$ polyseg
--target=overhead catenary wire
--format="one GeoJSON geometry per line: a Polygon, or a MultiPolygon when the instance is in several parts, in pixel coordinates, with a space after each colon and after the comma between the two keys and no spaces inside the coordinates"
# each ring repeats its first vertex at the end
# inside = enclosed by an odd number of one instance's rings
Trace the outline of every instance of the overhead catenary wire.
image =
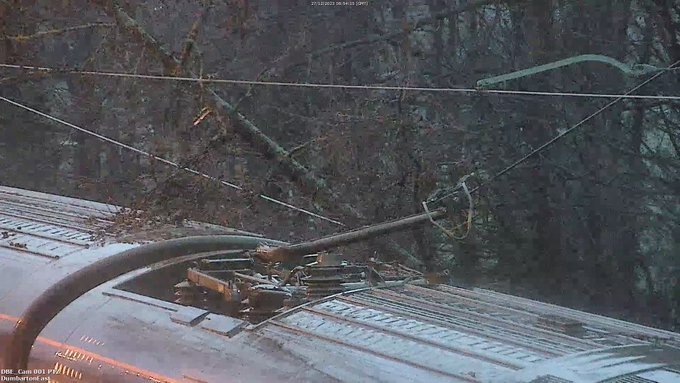
{"type": "MultiPolygon", "coordinates": [[[[109,143],[131,151],[176,168],[207,179],[218,182],[223,185],[238,190],[245,190],[240,186],[220,179],[190,168],[181,165],[177,163],[145,151],[126,144],[95,132],[76,125],[38,110],[5,97],[0,96],[0,100],[17,107],[48,119],[102,140],[109,143]]],[[[298,207],[262,194],[258,194],[259,197],[265,200],[305,214],[314,217],[333,223],[340,226],[346,226],[344,223],[298,207]]]]}
{"type": "MultiPolygon", "coordinates": [[[[489,94],[523,96],[571,97],[582,98],[608,98],[638,99],[664,101],[680,101],[680,96],[672,95],[644,95],[560,92],[534,91],[491,89],[436,87],[387,86],[383,85],[357,85],[289,82],[229,79],[225,79],[208,77],[202,78],[117,72],[105,71],[90,71],[10,64],[0,64],[0,68],[58,73],[91,76],[122,78],[131,78],[153,80],[222,84],[241,85],[287,87],[331,89],[364,90],[409,91],[444,93],[477,94],[489,94]]],[[[670,68],[656,74],[660,74],[678,68],[670,68]]]]}
{"type": "MultiPolygon", "coordinates": [[[[446,88],[390,86],[301,83],[203,78],[136,74],[113,72],[69,70],[43,67],[8,64],[0,64],[0,67],[15,69],[86,75],[173,81],[186,81],[206,83],[216,83],[292,87],[374,90],[423,91],[438,92],[479,93],[543,96],[584,97],[599,98],[616,98],[581,121],[510,165],[478,186],[468,191],[474,193],[530,158],[544,150],[608,108],[624,99],[680,100],[680,96],[646,95],[632,95],[633,92],[668,71],[675,70],[680,60],[623,94],[608,94],[556,92],[525,91],[469,88],[446,88]]],[[[79,127],[2,97],[0,99],[33,112],[67,125],[128,149],[197,175],[218,181],[222,184],[242,190],[238,186],[215,178],[145,152],[79,127]]],[[[264,199],[278,204],[333,223],[344,226],[342,223],[306,210],[293,206],[264,195],[259,196],[264,199]]],[[[454,190],[430,202],[435,202],[453,195],[460,187],[460,183],[454,190]]]]}
{"type": "MultiPolygon", "coordinates": [[[[677,69],[677,65],[680,64],[680,59],[669,66],[666,70],[656,73],[647,79],[631,89],[622,95],[611,101],[566,130],[557,135],[529,153],[517,160],[469,191],[470,194],[478,191],[512,170],[524,162],[545,150],[563,138],[576,130],[592,119],[611,107],[624,99],[629,95],[657,78],[668,71],[673,69],[677,69]]],[[[437,198],[429,202],[435,202],[454,195],[461,186],[460,181],[452,191],[437,198]]]]}

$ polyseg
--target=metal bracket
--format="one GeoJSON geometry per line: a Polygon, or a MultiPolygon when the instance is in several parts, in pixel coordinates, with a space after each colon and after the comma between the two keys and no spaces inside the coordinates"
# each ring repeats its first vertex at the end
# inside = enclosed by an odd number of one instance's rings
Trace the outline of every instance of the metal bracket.
{"type": "Polygon", "coordinates": [[[628,76],[638,77],[665,70],[667,68],[660,68],[652,65],[644,64],[636,64],[628,65],[610,57],[596,54],[584,54],[542,65],[480,80],[476,84],[477,89],[484,89],[494,84],[524,77],[555,69],[573,64],[590,61],[601,62],[613,66],[621,71],[628,76]]]}

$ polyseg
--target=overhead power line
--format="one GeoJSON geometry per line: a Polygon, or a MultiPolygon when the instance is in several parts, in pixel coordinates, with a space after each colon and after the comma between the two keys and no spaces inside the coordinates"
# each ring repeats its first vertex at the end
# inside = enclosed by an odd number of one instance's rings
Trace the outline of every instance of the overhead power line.
{"type": "MultiPolygon", "coordinates": [[[[244,190],[241,186],[225,181],[198,171],[181,165],[177,163],[158,156],[89,130],[55,117],[43,112],[7,98],[0,96],[0,100],[48,119],[102,140],[108,143],[112,144],[158,161],[184,171],[210,180],[218,182],[223,185],[238,190],[244,190]]],[[[305,214],[314,217],[333,223],[340,226],[347,226],[341,222],[295,206],[262,194],[257,195],[265,200],[305,214]]]]}
{"type": "MultiPolygon", "coordinates": [[[[473,193],[488,185],[497,179],[515,168],[532,157],[545,150],[566,136],[570,134],[607,109],[624,99],[632,93],[654,80],[668,71],[677,69],[680,59],[662,71],[658,72],[649,78],[615,99],[605,105],[586,117],[571,127],[551,139],[521,158],[506,167],[478,186],[468,192],[473,193]]],[[[430,202],[435,202],[454,195],[462,185],[456,185],[452,191],[441,196],[430,202]]]]}
{"type": "MultiPolygon", "coordinates": [[[[528,96],[550,96],[573,97],[606,98],[616,98],[607,104],[576,124],[502,170],[480,185],[468,191],[473,193],[510,171],[530,158],[543,151],[593,118],[620,101],[626,99],[680,100],[680,96],[648,95],[631,95],[637,90],[666,72],[678,69],[679,60],[667,68],[657,73],[634,88],[623,94],[575,93],[483,89],[388,86],[356,85],[301,83],[203,78],[134,74],[118,72],[67,70],[54,68],[8,64],[0,64],[0,68],[4,68],[84,75],[126,78],[136,78],[154,80],[251,85],[316,88],[331,88],[365,90],[387,90],[410,91],[463,93],[483,93],[528,96]]],[[[143,155],[196,175],[216,181],[226,186],[241,190],[240,186],[224,181],[138,149],[67,122],[1,96],[1,100],[116,145],[143,155]]],[[[343,223],[269,197],[260,193],[260,198],[303,213],[344,227],[343,223]]],[[[457,187],[452,191],[430,202],[435,202],[455,194],[457,187]]]]}
{"type": "Polygon", "coordinates": [[[94,71],[71,70],[45,67],[5,64],[0,64],[0,68],[48,72],[92,76],[123,78],[131,78],[152,80],[190,82],[221,84],[282,87],[331,89],[364,90],[408,91],[446,93],[473,94],[490,94],[524,96],[570,97],[585,98],[612,98],[680,101],[680,96],[668,95],[642,95],[587,93],[508,90],[494,89],[460,88],[432,87],[388,86],[376,85],[354,85],[311,83],[303,83],[267,81],[223,79],[209,77],[203,78],[158,75],[126,73],[122,72],[94,71]]]}

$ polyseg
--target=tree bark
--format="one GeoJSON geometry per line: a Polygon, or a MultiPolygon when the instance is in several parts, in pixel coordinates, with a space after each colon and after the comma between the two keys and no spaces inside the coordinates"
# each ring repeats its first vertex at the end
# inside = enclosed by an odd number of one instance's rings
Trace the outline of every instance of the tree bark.
{"type": "MultiPolygon", "coordinates": [[[[326,205],[337,204],[340,200],[339,196],[330,189],[324,180],[317,177],[301,164],[289,155],[289,152],[259,129],[255,124],[238,111],[236,107],[224,99],[212,89],[206,87],[206,92],[211,96],[209,100],[216,112],[235,121],[233,127],[237,134],[249,143],[260,150],[267,157],[276,161],[280,168],[301,185],[303,190],[314,198],[319,197],[326,205]]],[[[195,77],[195,73],[190,73],[182,68],[181,63],[138,23],[127,14],[118,1],[114,0],[106,8],[116,20],[121,28],[146,46],[162,63],[166,73],[191,75],[195,77]]],[[[364,216],[353,207],[347,204],[340,204],[340,212],[355,220],[363,220],[364,216]]]]}

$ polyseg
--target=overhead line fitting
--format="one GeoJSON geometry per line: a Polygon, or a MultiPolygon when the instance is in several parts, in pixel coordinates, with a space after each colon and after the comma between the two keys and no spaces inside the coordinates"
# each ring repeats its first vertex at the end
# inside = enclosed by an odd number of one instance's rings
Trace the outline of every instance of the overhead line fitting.
{"type": "MultiPolygon", "coordinates": [[[[680,59],[663,70],[655,72],[655,74],[628,91],[623,95],[611,101],[566,130],[557,135],[529,153],[517,160],[474,188],[469,191],[470,194],[474,193],[486,186],[534,156],[545,150],[566,136],[572,133],[583,125],[609,108],[622,100],[627,96],[649,83],[668,71],[678,69],[678,64],[680,64],[680,59]]],[[[440,196],[436,196],[431,202],[436,202],[456,194],[461,187],[460,181],[451,191],[444,193],[440,196]]]]}
{"type": "Polygon", "coordinates": [[[680,96],[666,95],[632,95],[593,93],[563,92],[533,91],[492,89],[485,89],[480,83],[485,86],[505,80],[496,80],[500,77],[509,76],[514,74],[498,76],[480,81],[477,88],[454,88],[366,85],[354,85],[311,83],[299,83],[291,82],[221,79],[210,76],[203,78],[142,74],[138,74],[118,72],[67,70],[54,68],[8,64],[0,64],[0,68],[35,71],[92,76],[123,78],[132,78],[153,80],[191,82],[221,84],[307,88],[328,89],[363,90],[408,91],[441,93],[478,94],[491,94],[517,96],[573,97],[582,98],[603,98],[610,99],[620,97],[627,99],[634,99],[680,101],[680,96]]]}
{"type": "Polygon", "coordinates": [[[662,68],[647,64],[636,64],[628,65],[608,56],[596,54],[584,54],[529,68],[509,73],[480,80],[476,84],[477,88],[484,89],[491,85],[529,76],[543,72],[574,64],[585,62],[599,62],[608,64],[618,69],[626,75],[633,77],[638,77],[654,73],[672,70],[672,68],[662,68]]]}

